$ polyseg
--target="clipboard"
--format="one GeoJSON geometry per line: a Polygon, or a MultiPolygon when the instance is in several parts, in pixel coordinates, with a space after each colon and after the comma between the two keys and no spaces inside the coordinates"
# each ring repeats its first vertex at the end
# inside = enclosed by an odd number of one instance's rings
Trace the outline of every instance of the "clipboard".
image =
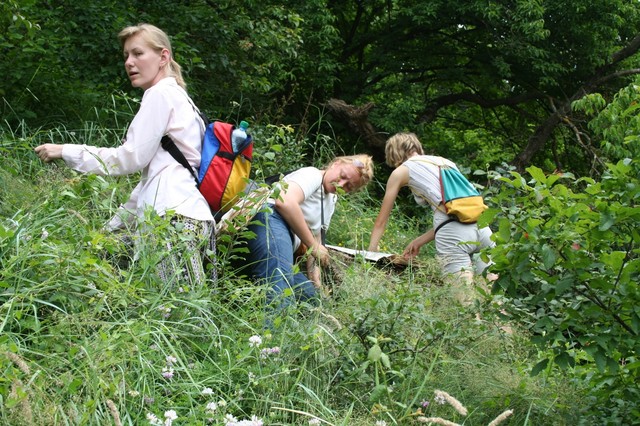
{"type": "Polygon", "coordinates": [[[358,250],[332,245],[326,245],[327,249],[341,253],[353,258],[360,256],[366,260],[383,266],[390,265],[396,268],[403,269],[408,266],[410,261],[403,256],[389,253],[368,251],[364,250],[358,250]]]}

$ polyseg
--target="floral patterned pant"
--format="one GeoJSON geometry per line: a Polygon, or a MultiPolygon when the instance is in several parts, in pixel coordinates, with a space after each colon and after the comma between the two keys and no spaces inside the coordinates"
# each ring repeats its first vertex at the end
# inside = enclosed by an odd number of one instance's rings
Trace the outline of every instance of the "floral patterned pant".
{"type": "Polygon", "coordinates": [[[163,240],[162,247],[167,252],[158,264],[157,271],[161,280],[173,287],[182,288],[186,285],[191,288],[200,287],[205,285],[207,278],[215,282],[217,278],[217,273],[215,267],[215,227],[213,221],[201,221],[177,215],[171,218],[167,237],[163,240]]]}

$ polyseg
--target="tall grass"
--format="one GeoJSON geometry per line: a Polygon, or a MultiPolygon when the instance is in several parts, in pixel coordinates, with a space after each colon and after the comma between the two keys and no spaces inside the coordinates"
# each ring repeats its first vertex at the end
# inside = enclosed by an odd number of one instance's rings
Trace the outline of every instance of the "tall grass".
{"type": "MultiPolygon", "coordinates": [[[[130,190],[135,179],[80,176],[60,165],[42,165],[32,152],[34,146],[45,141],[113,141],[121,133],[88,125],[85,129],[2,133],[0,144],[0,423],[11,425],[147,425],[149,414],[165,421],[165,413],[173,409],[178,417],[173,424],[228,424],[255,416],[268,425],[319,424],[342,425],[416,424],[429,418],[440,418],[464,425],[485,425],[510,408],[514,413],[504,424],[576,424],[581,389],[565,377],[549,374],[531,378],[527,372],[536,355],[526,338],[517,332],[506,336],[501,330],[493,300],[480,298],[474,307],[463,308],[451,296],[451,284],[441,274],[427,249],[416,264],[402,271],[336,256],[334,263],[339,272],[333,284],[333,294],[316,307],[302,305],[272,332],[263,330],[264,288],[236,273],[226,259],[221,260],[222,277],[218,283],[184,292],[165,286],[155,278],[152,260],[128,258],[121,241],[101,228],[130,190]],[[467,408],[467,415],[437,396],[436,389],[453,396],[467,408]]],[[[330,243],[365,249],[375,210],[366,191],[340,204],[329,235],[330,243]]],[[[400,251],[419,223],[400,216],[392,225],[387,237],[389,251],[400,251]]],[[[275,146],[278,129],[272,129],[275,146]]]]}

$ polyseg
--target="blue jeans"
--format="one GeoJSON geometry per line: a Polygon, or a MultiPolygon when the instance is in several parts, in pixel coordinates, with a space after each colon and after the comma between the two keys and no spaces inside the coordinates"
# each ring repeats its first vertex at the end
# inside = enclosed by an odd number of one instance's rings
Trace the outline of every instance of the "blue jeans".
{"type": "Polygon", "coordinates": [[[314,302],[318,294],[312,282],[301,272],[293,273],[294,263],[293,236],[288,224],[272,206],[272,213],[260,212],[252,220],[259,223],[249,225],[249,230],[256,234],[255,238],[248,240],[249,253],[247,259],[251,274],[255,278],[265,280],[269,285],[266,300],[268,309],[280,313],[294,303],[296,299],[302,301],[314,302]],[[291,290],[285,293],[287,289],[291,290]]]}

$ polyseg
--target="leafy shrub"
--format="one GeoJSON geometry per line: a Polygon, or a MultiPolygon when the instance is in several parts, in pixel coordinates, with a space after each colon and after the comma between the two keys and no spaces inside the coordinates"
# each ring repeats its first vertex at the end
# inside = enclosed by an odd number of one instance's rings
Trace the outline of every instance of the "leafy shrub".
{"type": "MultiPolygon", "coordinates": [[[[640,217],[637,201],[640,196],[640,164],[637,159],[625,158],[607,164],[600,181],[589,178],[576,179],[570,174],[546,174],[537,167],[527,168],[528,177],[512,171],[495,178],[502,183],[491,201],[503,207],[491,209],[485,220],[497,217],[496,248],[491,250],[492,272],[500,274],[493,290],[504,292],[511,300],[504,307],[510,315],[531,332],[533,342],[548,350],[546,357],[533,370],[534,374],[550,367],[549,360],[565,369],[576,367],[594,387],[593,396],[598,402],[591,406],[593,416],[615,423],[621,419],[640,418],[635,403],[625,402],[638,400],[640,389],[637,385],[640,368],[638,361],[640,322],[638,279],[640,275],[640,234],[637,227],[640,217]],[[592,375],[589,365],[595,365],[597,373],[592,375]],[[606,390],[602,387],[605,382],[610,387],[606,390]]],[[[636,152],[637,138],[626,137],[627,146],[622,153],[636,152]]]]}

